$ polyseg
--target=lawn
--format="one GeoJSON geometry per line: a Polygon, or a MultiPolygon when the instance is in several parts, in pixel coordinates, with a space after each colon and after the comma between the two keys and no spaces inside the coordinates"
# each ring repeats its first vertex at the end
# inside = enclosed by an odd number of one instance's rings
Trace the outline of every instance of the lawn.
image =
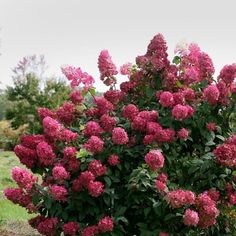
{"type": "Polygon", "coordinates": [[[13,152],[0,152],[0,236],[34,236],[39,235],[28,225],[27,220],[33,216],[29,215],[25,209],[19,206],[15,205],[9,201],[4,197],[3,190],[8,187],[14,187],[16,186],[11,177],[11,168],[15,166],[20,166],[18,159],[13,152]]]}

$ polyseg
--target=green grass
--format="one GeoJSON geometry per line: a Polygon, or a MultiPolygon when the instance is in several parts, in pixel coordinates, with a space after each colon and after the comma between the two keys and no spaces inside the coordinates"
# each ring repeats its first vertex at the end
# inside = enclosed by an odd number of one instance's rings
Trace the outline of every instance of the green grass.
{"type": "Polygon", "coordinates": [[[4,197],[3,191],[5,188],[9,188],[16,187],[15,183],[11,177],[11,171],[12,167],[17,166],[21,166],[18,159],[13,152],[0,152],[0,235],[23,236],[28,236],[39,235],[29,227],[27,223],[28,219],[32,218],[32,215],[28,214],[26,210],[20,206],[16,205],[9,201],[4,197]]]}

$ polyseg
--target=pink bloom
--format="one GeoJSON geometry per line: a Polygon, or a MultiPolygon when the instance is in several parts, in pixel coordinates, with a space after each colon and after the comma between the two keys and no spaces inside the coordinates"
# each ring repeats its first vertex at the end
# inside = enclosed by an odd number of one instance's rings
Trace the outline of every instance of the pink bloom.
{"type": "Polygon", "coordinates": [[[216,105],[217,102],[219,98],[220,94],[220,93],[216,85],[210,85],[206,88],[205,88],[203,92],[204,96],[204,97],[209,104],[212,105],[216,105]]]}
{"type": "Polygon", "coordinates": [[[103,218],[98,222],[98,228],[101,233],[107,232],[111,232],[113,230],[114,226],[112,218],[108,216],[107,216],[103,218]]]}
{"type": "Polygon", "coordinates": [[[91,181],[88,185],[88,191],[91,196],[96,197],[100,196],[104,191],[104,184],[102,182],[98,181],[91,181]]]}
{"type": "Polygon", "coordinates": [[[74,119],[75,110],[75,106],[74,104],[69,102],[65,102],[56,112],[57,115],[59,120],[64,123],[66,124],[70,124],[74,119]]]}
{"type": "Polygon", "coordinates": [[[20,138],[20,142],[23,146],[31,149],[35,149],[38,143],[43,142],[41,141],[45,141],[45,139],[44,135],[22,135],[20,138]]]}
{"type": "Polygon", "coordinates": [[[73,103],[76,104],[80,104],[83,100],[84,99],[80,91],[78,90],[73,91],[70,95],[70,98],[73,103]]]}
{"type": "Polygon", "coordinates": [[[77,68],[70,66],[64,66],[66,67],[62,67],[62,72],[67,78],[67,79],[71,81],[71,87],[75,87],[81,85],[79,84],[83,83],[85,87],[85,90],[89,89],[93,84],[95,82],[93,77],[87,73],[86,72],[82,72],[81,68],[77,68]]]}
{"type": "Polygon", "coordinates": [[[109,90],[104,93],[104,97],[110,102],[113,104],[116,104],[123,100],[124,96],[124,92],[123,92],[119,90],[109,90]]]}
{"type": "Polygon", "coordinates": [[[94,101],[97,106],[99,114],[101,115],[106,114],[113,110],[114,110],[114,105],[105,98],[103,97],[95,97],[94,101]]]}
{"type": "Polygon", "coordinates": [[[47,108],[39,108],[37,109],[38,117],[42,120],[47,117],[55,118],[56,114],[47,108]]]}
{"type": "Polygon", "coordinates": [[[26,195],[21,188],[8,188],[4,190],[4,194],[8,200],[12,201],[15,204],[19,204],[20,206],[24,206],[24,207],[31,203],[31,197],[30,199],[29,195],[26,195]]]}
{"type": "Polygon", "coordinates": [[[211,78],[211,77],[214,73],[215,71],[213,63],[211,59],[208,54],[207,54],[203,52],[201,52],[198,58],[199,67],[200,71],[200,74],[201,78],[211,78]]]}
{"type": "Polygon", "coordinates": [[[78,137],[78,133],[74,132],[70,131],[72,130],[67,129],[63,129],[60,134],[59,136],[59,140],[62,141],[69,143],[76,140],[78,137]]]}
{"type": "Polygon", "coordinates": [[[63,231],[65,235],[76,236],[76,234],[79,229],[79,224],[76,222],[67,222],[69,223],[64,224],[62,228],[63,228],[63,231]]]}
{"type": "Polygon", "coordinates": [[[139,110],[135,105],[131,104],[130,104],[126,106],[125,106],[123,110],[123,116],[128,119],[132,120],[138,115],[139,111],[139,110]]]}
{"type": "Polygon", "coordinates": [[[82,185],[83,186],[86,188],[88,188],[89,183],[95,180],[95,178],[94,174],[90,171],[86,170],[88,171],[81,172],[81,173],[79,177],[80,182],[82,185]]]}
{"type": "Polygon", "coordinates": [[[163,173],[161,173],[159,174],[157,179],[162,182],[165,183],[167,182],[167,175],[163,173]]]}
{"type": "Polygon", "coordinates": [[[153,135],[145,135],[143,139],[143,143],[144,145],[148,145],[152,144],[155,140],[155,136],[153,135]]]}
{"type": "Polygon", "coordinates": [[[195,203],[195,194],[193,192],[189,191],[185,191],[181,189],[178,190],[170,191],[167,193],[166,200],[173,208],[181,208],[183,206],[187,205],[191,205],[195,203]]]}
{"type": "Polygon", "coordinates": [[[76,156],[77,149],[74,147],[65,147],[63,151],[63,157],[68,160],[69,159],[76,156]]]}
{"type": "Polygon", "coordinates": [[[85,126],[85,128],[83,132],[84,132],[84,135],[88,137],[93,136],[100,136],[103,131],[99,124],[95,121],[89,121],[85,126]]]}
{"type": "Polygon", "coordinates": [[[156,188],[158,192],[161,192],[159,193],[164,194],[166,188],[166,184],[159,180],[156,180],[155,185],[156,188]]]}
{"type": "Polygon", "coordinates": [[[121,91],[125,92],[123,93],[128,93],[133,91],[133,90],[136,86],[137,83],[134,81],[127,81],[120,84],[120,86],[121,91]]]}
{"type": "Polygon", "coordinates": [[[37,229],[39,233],[47,236],[51,236],[55,235],[56,231],[56,228],[58,223],[58,219],[56,218],[46,218],[46,219],[38,224],[37,229]]]}
{"type": "Polygon", "coordinates": [[[100,123],[102,127],[105,131],[112,131],[112,129],[116,126],[117,122],[115,118],[110,116],[106,114],[105,114],[103,115],[102,115],[100,119],[100,123]]]}
{"type": "Polygon", "coordinates": [[[231,64],[233,65],[228,65],[224,66],[222,70],[220,71],[220,75],[218,76],[218,80],[222,80],[227,84],[231,84],[233,83],[235,78],[236,78],[236,64],[231,64]]]}
{"type": "Polygon", "coordinates": [[[51,145],[50,145],[46,142],[41,142],[37,145],[36,150],[37,154],[39,158],[40,163],[44,165],[44,166],[48,166],[52,165],[56,157],[55,153],[54,153],[52,148],[51,145]]]}
{"type": "Polygon", "coordinates": [[[15,145],[14,151],[16,155],[20,160],[21,163],[25,165],[29,168],[34,168],[37,163],[37,156],[36,151],[29,148],[25,147],[21,145],[17,145],[16,147],[15,145]]]}
{"type": "Polygon", "coordinates": [[[177,92],[173,93],[174,103],[174,105],[180,104],[183,105],[185,104],[185,97],[183,92],[181,91],[182,92],[177,92]]]}
{"type": "Polygon", "coordinates": [[[24,189],[28,192],[30,191],[34,183],[38,181],[38,178],[35,177],[30,173],[26,170],[19,167],[14,167],[12,170],[12,177],[16,182],[20,188],[24,189]]]}
{"type": "Polygon", "coordinates": [[[59,135],[62,128],[60,124],[58,123],[59,122],[50,117],[45,117],[43,120],[43,124],[44,132],[49,136],[53,138],[57,138],[59,135]]]}
{"type": "Polygon", "coordinates": [[[106,166],[104,164],[103,166],[100,160],[93,160],[93,161],[89,163],[88,168],[88,170],[92,172],[96,178],[97,177],[100,176],[105,175],[105,174],[107,170],[106,166]]]}
{"type": "Polygon", "coordinates": [[[199,80],[200,78],[198,69],[194,67],[189,67],[185,69],[184,76],[184,83],[187,85],[193,84],[199,82],[199,80]]]}
{"type": "Polygon", "coordinates": [[[132,63],[127,63],[123,65],[120,67],[120,73],[123,75],[128,75],[130,77],[132,70],[132,63]]]}
{"type": "Polygon", "coordinates": [[[189,135],[189,131],[187,129],[183,128],[179,130],[177,134],[179,138],[184,139],[182,140],[186,140],[189,135]]]}
{"type": "Polygon", "coordinates": [[[160,232],[159,236],[169,236],[169,234],[168,233],[160,232]]]}
{"type": "Polygon", "coordinates": [[[199,217],[197,212],[189,209],[187,209],[184,214],[183,219],[184,224],[188,226],[193,226],[191,225],[195,226],[197,225],[199,221],[199,217]]]}
{"type": "MultiPolygon", "coordinates": [[[[111,56],[110,56],[108,51],[106,50],[102,50],[100,54],[98,60],[98,66],[100,73],[100,77],[102,81],[107,77],[109,78],[114,76],[114,75],[118,74],[118,72],[115,65],[112,61],[111,56]]],[[[110,85],[115,82],[114,80],[108,85],[110,85]]]]}
{"type": "Polygon", "coordinates": [[[112,139],[113,143],[120,145],[125,144],[127,144],[129,140],[128,136],[126,132],[123,128],[117,127],[119,128],[114,128],[112,132],[112,139]]]}
{"type": "Polygon", "coordinates": [[[165,91],[161,93],[160,96],[160,101],[159,101],[162,106],[165,107],[171,107],[174,103],[174,99],[172,93],[168,92],[169,91],[165,91]]]}
{"type": "Polygon", "coordinates": [[[108,159],[108,163],[112,166],[115,166],[119,164],[120,163],[119,158],[117,155],[113,154],[111,155],[110,155],[108,159]]]}
{"type": "Polygon", "coordinates": [[[70,177],[70,175],[63,166],[55,166],[52,170],[52,174],[55,180],[60,180],[58,181],[69,179],[70,177]]]}
{"type": "Polygon", "coordinates": [[[179,105],[174,106],[174,108],[172,110],[172,116],[177,120],[181,121],[185,119],[186,117],[187,119],[188,113],[188,107],[183,105],[177,104],[179,105]]]}
{"type": "Polygon", "coordinates": [[[185,100],[192,101],[195,99],[195,91],[189,88],[188,88],[184,90],[183,93],[185,100]]]}
{"type": "Polygon", "coordinates": [[[93,153],[98,153],[103,151],[104,142],[98,137],[96,136],[91,136],[88,141],[84,144],[84,148],[90,152],[93,153]]]}
{"type": "Polygon", "coordinates": [[[156,171],[158,169],[163,167],[164,163],[164,158],[162,154],[159,150],[151,150],[150,152],[145,155],[145,160],[146,164],[150,167],[152,171],[156,171]]]}
{"type": "Polygon", "coordinates": [[[67,199],[68,192],[67,191],[65,188],[65,187],[57,185],[52,185],[50,188],[50,192],[52,196],[55,200],[62,201],[66,201],[67,199]]]}
{"type": "Polygon", "coordinates": [[[160,132],[161,132],[162,128],[160,124],[156,122],[147,122],[146,130],[148,134],[150,134],[154,135],[160,132]]]}
{"type": "Polygon", "coordinates": [[[81,236],[94,236],[98,234],[99,230],[98,231],[98,226],[89,226],[85,228],[84,228],[83,232],[82,230],[81,236]]]}
{"type": "Polygon", "coordinates": [[[236,164],[236,145],[227,144],[223,144],[223,145],[218,146],[213,152],[217,159],[220,164],[226,166],[235,166],[236,164]]]}
{"type": "Polygon", "coordinates": [[[207,122],[206,128],[210,131],[215,131],[216,129],[216,124],[212,122],[208,123],[207,122]]]}

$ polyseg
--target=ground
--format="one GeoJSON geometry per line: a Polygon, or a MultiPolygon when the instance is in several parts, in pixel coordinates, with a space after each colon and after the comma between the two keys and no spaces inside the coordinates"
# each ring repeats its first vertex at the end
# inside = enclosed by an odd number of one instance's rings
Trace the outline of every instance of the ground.
{"type": "Polygon", "coordinates": [[[0,236],[36,236],[40,235],[28,225],[27,220],[33,216],[29,215],[25,209],[10,202],[4,197],[3,190],[8,187],[14,187],[16,186],[11,177],[11,168],[15,166],[20,166],[18,159],[13,152],[0,152],[0,210],[0,236]]]}

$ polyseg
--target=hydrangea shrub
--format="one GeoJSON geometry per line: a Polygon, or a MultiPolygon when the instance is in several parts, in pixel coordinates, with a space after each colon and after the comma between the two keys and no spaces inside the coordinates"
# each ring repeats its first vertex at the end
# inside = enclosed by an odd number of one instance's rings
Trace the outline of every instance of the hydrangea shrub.
{"type": "Polygon", "coordinates": [[[15,147],[15,153],[23,164],[33,172],[42,175],[41,181],[26,170],[16,167],[12,170],[12,176],[19,188],[5,190],[6,197],[13,202],[27,208],[29,212],[39,214],[28,222],[43,235],[52,236],[61,234],[75,236],[110,235],[114,236],[125,235],[157,236],[172,235],[233,235],[236,219],[236,171],[236,136],[230,128],[230,116],[235,110],[236,87],[235,83],[236,73],[236,64],[226,65],[215,80],[213,76],[214,68],[211,58],[194,43],[184,47],[180,45],[176,47],[175,56],[171,63],[168,58],[167,46],[163,36],[159,33],[151,41],[145,54],[136,58],[136,64],[127,63],[120,67],[120,74],[127,76],[127,82],[120,83],[120,89],[116,88],[118,70],[107,50],[103,50],[99,56],[98,65],[101,74],[100,79],[109,87],[102,97],[94,96],[93,77],[79,68],[69,66],[63,67],[62,71],[71,83],[74,90],[70,96],[71,100],[66,102],[55,112],[41,107],[38,112],[44,128],[44,134],[22,136],[20,144],[15,147]],[[90,94],[94,100],[94,106],[88,107],[82,102],[85,94],[90,94]]]}

